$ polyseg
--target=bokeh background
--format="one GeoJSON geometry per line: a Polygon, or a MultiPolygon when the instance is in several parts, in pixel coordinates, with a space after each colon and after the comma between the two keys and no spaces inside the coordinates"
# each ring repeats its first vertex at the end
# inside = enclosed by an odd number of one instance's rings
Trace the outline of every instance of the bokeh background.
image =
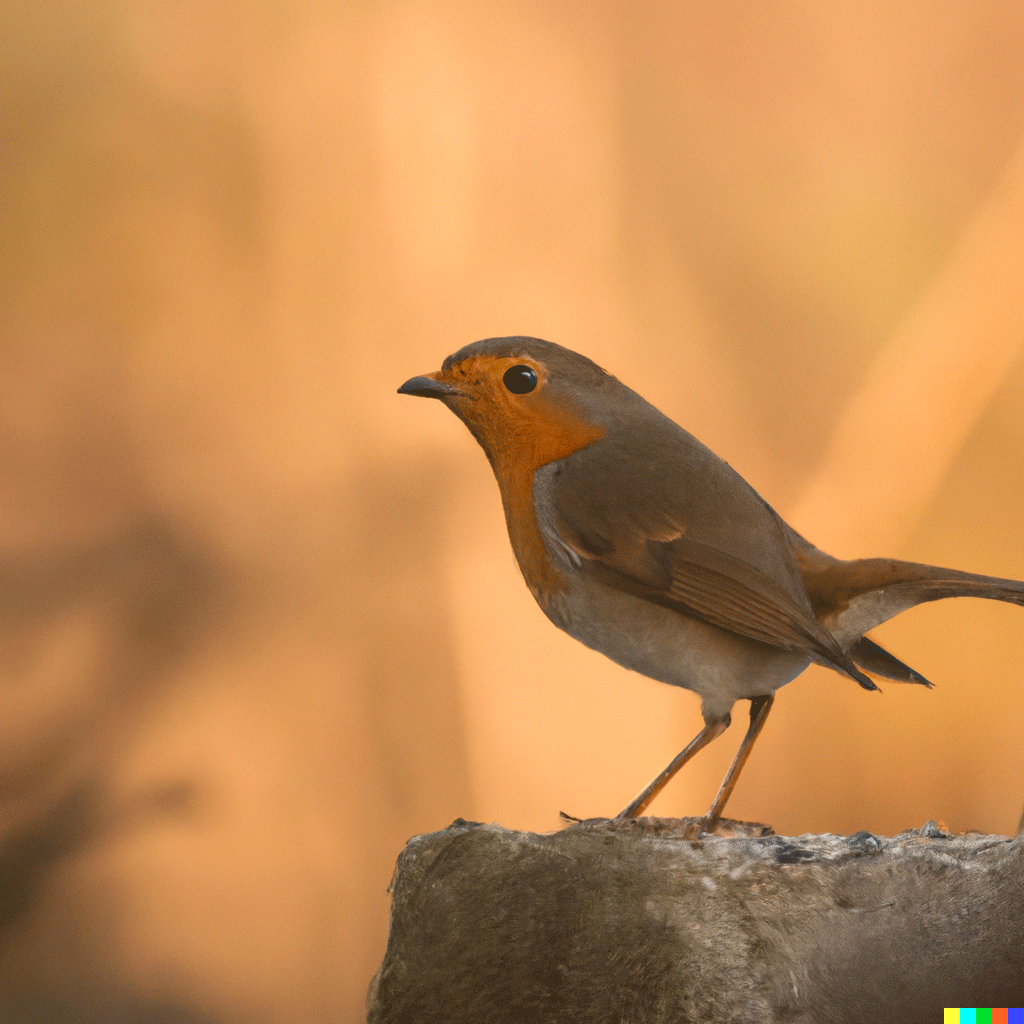
{"type": "MultiPolygon", "coordinates": [[[[531,333],[583,350],[730,460],[798,530],[838,556],[887,554],[1024,578],[1024,12],[1018,0],[665,3],[278,0],[165,3],[4,0],[0,27],[0,1009],[2,1021],[347,1022],[363,1019],[365,990],[385,948],[390,870],[406,838],[464,816],[537,831],[558,828],[557,813],[614,814],[701,726],[696,698],[623,671],[550,627],[521,583],[487,463],[463,426],[440,406],[395,395],[396,386],[472,339],[531,333]]],[[[953,828],[1013,833],[1024,801],[1024,612],[1011,606],[963,601],[917,608],[879,630],[879,638],[938,686],[869,693],[817,667],[783,692],[729,808],[734,816],[769,822],[779,831],[892,832],[939,818],[953,828]]],[[[684,772],[652,809],[662,815],[705,810],[741,736],[736,726],[684,772]]]]}

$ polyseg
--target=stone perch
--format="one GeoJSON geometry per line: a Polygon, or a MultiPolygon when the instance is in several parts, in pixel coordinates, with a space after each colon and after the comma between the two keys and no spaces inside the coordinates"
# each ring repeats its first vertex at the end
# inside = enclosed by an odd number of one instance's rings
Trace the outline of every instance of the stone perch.
{"type": "Polygon", "coordinates": [[[443,831],[413,838],[398,859],[392,886],[393,901],[388,949],[369,993],[369,1024],[741,1024],[940,1023],[943,1006],[1024,1006],[1024,838],[947,834],[933,824],[889,838],[870,835],[778,837],[765,827],[722,821],[733,837],[694,836],[695,820],[643,818],[623,821],[587,820],[551,834],[525,833],[459,820],[443,831]]]}

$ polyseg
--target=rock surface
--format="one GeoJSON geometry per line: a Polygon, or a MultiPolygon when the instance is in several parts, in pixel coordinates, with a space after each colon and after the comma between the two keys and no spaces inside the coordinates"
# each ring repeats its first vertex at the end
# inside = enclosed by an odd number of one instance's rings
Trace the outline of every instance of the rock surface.
{"type": "Polygon", "coordinates": [[[525,833],[459,820],[445,830],[412,839],[398,859],[392,887],[393,902],[389,948],[370,990],[370,1024],[525,1022],[666,1022],[935,1022],[944,1006],[1024,1006],[1024,839],[972,834],[952,837],[933,824],[889,838],[870,835],[778,837],[765,827],[726,822],[732,836],[700,836],[693,819],[643,819],[621,822],[595,818],[550,834],[525,833]]]}

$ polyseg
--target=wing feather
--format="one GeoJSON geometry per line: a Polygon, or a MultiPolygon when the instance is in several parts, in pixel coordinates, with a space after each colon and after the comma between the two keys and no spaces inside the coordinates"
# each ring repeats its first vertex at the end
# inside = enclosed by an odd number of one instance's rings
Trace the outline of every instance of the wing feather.
{"type": "Polygon", "coordinates": [[[535,476],[534,492],[541,530],[556,546],[575,554],[581,571],[595,573],[605,583],[692,616],[727,631],[784,650],[803,651],[872,689],[873,685],[813,613],[786,530],[773,510],[726,464],[672,423],[682,438],[673,438],[677,449],[669,461],[657,457],[637,463],[626,463],[608,440],[541,468],[535,476]],[[612,495],[604,485],[612,468],[621,484],[612,495]],[[654,469],[667,464],[677,468],[679,473],[667,475],[654,469]]]}

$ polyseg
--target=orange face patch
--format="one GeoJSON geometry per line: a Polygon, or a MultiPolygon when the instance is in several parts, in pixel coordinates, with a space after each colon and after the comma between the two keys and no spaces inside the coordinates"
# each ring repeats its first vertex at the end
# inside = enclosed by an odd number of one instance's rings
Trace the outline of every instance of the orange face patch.
{"type": "Polygon", "coordinates": [[[504,472],[527,471],[531,474],[540,466],[566,456],[595,441],[605,433],[603,428],[584,419],[580,412],[566,400],[550,401],[547,384],[550,373],[544,364],[527,356],[513,357],[475,356],[428,376],[456,388],[459,393],[446,402],[467,425],[483,446],[497,471],[500,465],[504,472]],[[513,393],[505,384],[505,373],[518,365],[528,367],[537,374],[537,386],[529,393],[513,393]]]}
{"type": "Polygon", "coordinates": [[[527,582],[542,605],[546,605],[547,595],[562,588],[563,581],[547,555],[538,529],[533,500],[533,476],[538,468],[581,449],[604,436],[606,429],[584,418],[580,410],[563,395],[552,396],[548,388],[549,372],[544,364],[529,357],[474,356],[428,376],[453,387],[459,392],[444,401],[467,425],[488,455],[500,488],[512,545],[527,582]],[[537,385],[527,393],[515,393],[505,383],[505,374],[519,366],[531,368],[537,375],[537,385]]]}

